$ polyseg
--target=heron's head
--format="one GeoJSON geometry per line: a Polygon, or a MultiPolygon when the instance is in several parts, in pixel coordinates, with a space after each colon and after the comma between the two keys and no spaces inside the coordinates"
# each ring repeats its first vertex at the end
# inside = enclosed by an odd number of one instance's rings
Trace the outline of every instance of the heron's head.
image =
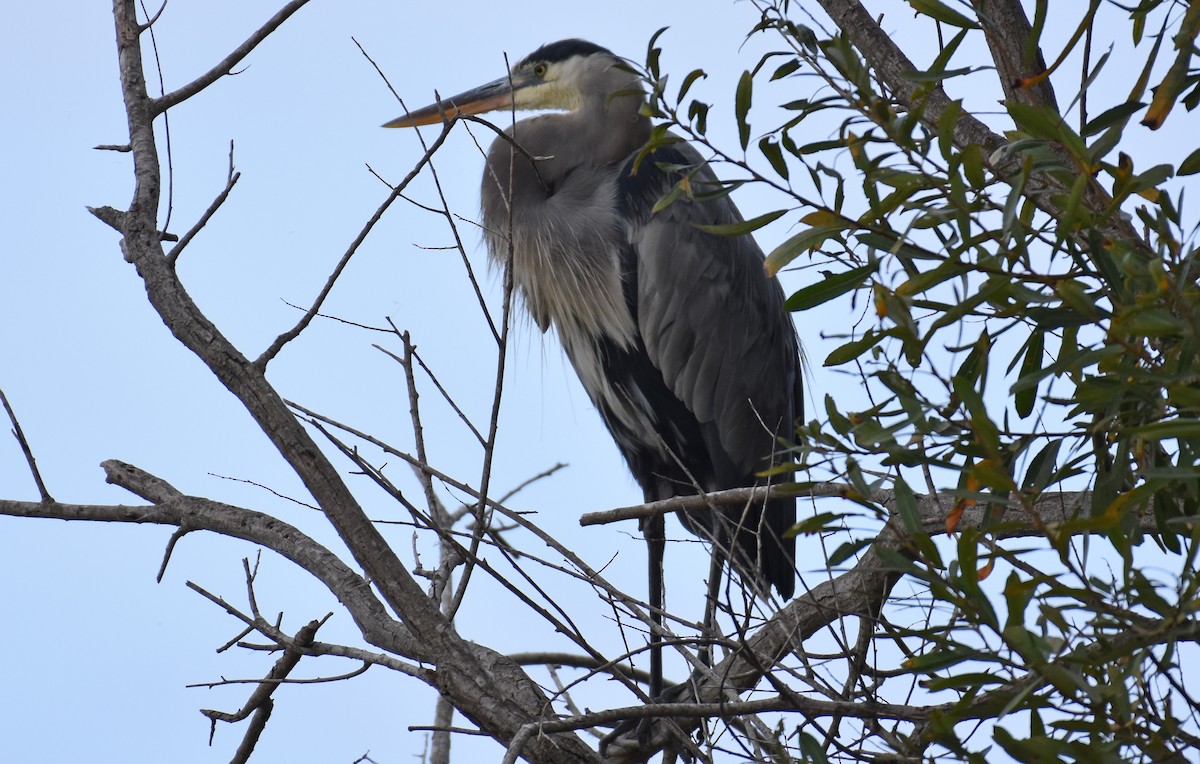
{"type": "Polygon", "coordinates": [[[623,67],[621,60],[604,47],[579,39],[569,39],[542,46],[514,65],[510,74],[483,85],[416,110],[386,123],[382,127],[409,127],[436,123],[461,115],[473,115],[501,109],[532,110],[554,109],[571,111],[577,109],[590,98],[607,99],[615,92],[635,86],[636,77],[623,67]]]}

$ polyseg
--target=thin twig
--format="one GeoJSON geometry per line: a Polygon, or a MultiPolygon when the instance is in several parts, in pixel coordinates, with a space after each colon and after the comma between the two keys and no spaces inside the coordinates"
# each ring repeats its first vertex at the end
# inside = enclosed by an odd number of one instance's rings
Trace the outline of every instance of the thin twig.
{"type": "MultiPolygon", "coordinates": [[[[443,398],[456,414],[472,433],[481,445],[486,445],[485,437],[479,431],[460,407],[421,358],[414,351],[414,358],[441,394],[443,398]]],[[[380,345],[374,345],[375,348],[403,365],[405,363],[402,357],[380,345]]],[[[401,331],[397,330],[389,317],[389,324],[392,324],[394,330],[399,335],[401,331]]]]}
{"type": "Polygon", "coordinates": [[[399,184],[393,188],[386,199],[362,228],[328,278],[326,283],[309,309],[293,328],[279,335],[271,344],[252,364],[258,369],[263,371],[269,363],[287,343],[299,336],[317,315],[321,306],[352,257],[371,231],[394,201],[399,197],[402,191],[419,173],[450,134],[452,123],[446,125],[442,132],[423,156],[399,184]]]}
{"type": "Polygon", "coordinates": [[[224,203],[240,178],[240,172],[235,172],[233,159],[234,149],[234,142],[230,140],[229,164],[225,188],[221,191],[197,221],[180,239],[167,254],[168,261],[174,265],[182,251],[196,234],[204,227],[216,212],[224,203]]]}
{"type": "Polygon", "coordinates": [[[292,0],[253,33],[240,45],[207,72],[174,91],[150,100],[151,116],[157,115],[199,93],[224,76],[232,74],[233,68],[288,19],[293,14],[306,4],[309,0],[292,0]]]}
{"type": "Polygon", "coordinates": [[[172,534],[168,542],[156,579],[156,583],[161,583],[174,549],[178,541],[184,536],[192,530],[185,525],[180,525],[172,534]]]}
{"type": "MultiPolygon", "coordinates": [[[[430,170],[442,207],[438,209],[419,204],[405,197],[406,200],[426,210],[445,217],[455,241],[454,249],[459,252],[483,315],[494,338],[499,340],[499,334],[485,300],[455,223],[455,217],[451,212],[448,202],[442,188],[435,166],[430,162],[430,170]]],[[[373,67],[402,108],[408,110],[402,99],[380,67],[353,36],[352,39],[364,57],[373,67]]],[[[443,130],[447,131],[459,119],[457,117],[443,121],[443,130]]],[[[424,151],[428,149],[423,133],[418,129],[416,133],[424,151]]],[[[377,176],[374,170],[368,167],[377,176]]]]}
{"type": "MultiPolygon", "coordinates": [[[[155,24],[167,7],[167,0],[163,0],[159,9],[151,17],[147,13],[148,19],[144,24],[139,25],[139,32],[149,29],[155,24]]],[[[142,4],[143,11],[145,14],[145,3],[142,4]]]]}
{"type": "Polygon", "coordinates": [[[49,493],[39,471],[29,443],[9,402],[2,389],[0,389],[0,399],[13,427],[12,432],[21,448],[43,503],[53,503],[54,499],[49,493]]]}
{"type": "MultiPolygon", "coordinates": [[[[166,212],[164,221],[161,227],[164,232],[169,230],[173,211],[174,187],[173,156],[169,114],[163,111],[163,134],[165,146],[167,178],[166,203],[166,212]]],[[[155,68],[158,76],[160,96],[165,95],[165,85],[161,57],[158,50],[156,35],[152,23],[165,8],[165,2],[154,17],[149,16],[144,0],[138,0],[144,14],[149,20],[144,24],[139,26],[139,34],[148,30],[155,62],[155,68]]]]}
{"type": "MultiPolygon", "coordinates": [[[[478,502],[476,512],[476,527],[472,540],[468,561],[476,558],[479,546],[488,523],[487,496],[490,483],[492,462],[498,433],[498,424],[503,391],[503,383],[507,354],[507,345],[514,292],[513,255],[513,208],[509,203],[507,227],[508,234],[505,260],[510,266],[504,268],[502,310],[497,343],[497,355],[494,391],[488,435],[484,451],[478,502]]],[[[451,618],[460,607],[471,576],[472,566],[469,561],[464,567],[450,610],[451,618]]],[[[509,171],[510,185],[508,191],[510,200],[512,196],[513,165],[516,156],[515,152],[510,152],[510,166],[509,171]]],[[[511,73],[506,54],[505,63],[511,80],[511,73]]],[[[515,125],[515,105],[510,117],[515,125]]]]}
{"type": "Polygon", "coordinates": [[[248,479],[224,475],[217,473],[209,472],[208,475],[219,479],[246,484],[265,491],[276,497],[294,504],[311,510],[320,511],[320,507],[285,494],[261,483],[248,479]]]}
{"type": "MultiPolygon", "coordinates": [[[[300,652],[289,647],[277,661],[268,674],[258,685],[239,711],[230,713],[207,709],[200,712],[211,721],[210,744],[218,721],[231,723],[243,720],[253,712],[254,717],[235,756],[234,761],[246,761],[256,744],[270,715],[273,704],[271,696],[281,682],[297,665],[302,655],[300,652]]],[[[316,632],[324,621],[313,620],[300,629],[292,642],[301,647],[311,644],[316,632]]]]}

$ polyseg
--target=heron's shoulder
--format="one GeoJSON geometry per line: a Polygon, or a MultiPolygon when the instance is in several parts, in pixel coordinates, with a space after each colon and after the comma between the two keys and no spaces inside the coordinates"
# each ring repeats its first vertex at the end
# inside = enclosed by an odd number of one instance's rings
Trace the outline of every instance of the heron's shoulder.
{"type": "Polygon", "coordinates": [[[617,176],[618,203],[627,219],[648,223],[652,216],[659,221],[714,223],[730,222],[739,215],[726,194],[714,194],[718,187],[719,181],[702,156],[691,144],[681,141],[654,149],[648,153],[635,152],[623,164],[617,176]],[[680,192],[677,198],[656,213],[654,208],[669,194],[678,188],[680,192]],[[691,182],[680,186],[686,177],[691,182]]]}
{"type": "Polygon", "coordinates": [[[698,153],[686,144],[672,144],[644,154],[640,151],[632,153],[622,164],[616,178],[619,205],[627,216],[647,219],[650,211],[661,196],[684,175],[688,166],[700,161],[698,153]]]}

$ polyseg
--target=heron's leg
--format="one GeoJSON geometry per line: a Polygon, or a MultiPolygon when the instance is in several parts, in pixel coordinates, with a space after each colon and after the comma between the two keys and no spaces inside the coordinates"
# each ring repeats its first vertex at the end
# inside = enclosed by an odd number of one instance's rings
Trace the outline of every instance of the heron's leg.
{"type": "Polygon", "coordinates": [[[714,665],[713,656],[713,647],[715,643],[717,630],[716,615],[719,599],[720,588],[722,580],[724,555],[720,550],[717,544],[713,544],[711,553],[707,595],[702,625],[703,631],[702,635],[703,639],[700,651],[700,659],[703,664],[710,667],[714,665]]]}
{"type": "Polygon", "coordinates": [[[665,518],[660,514],[645,519],[642,528],[648,549],[648,577],[649,599],[652,621],[656,628],[652,630],[650,638],[650,685],[648,694],[652,702],[657,701],[663,693],[663,647],[661,633],[663,622],[664,592],[663,571],[665,548],[665,518]]]}

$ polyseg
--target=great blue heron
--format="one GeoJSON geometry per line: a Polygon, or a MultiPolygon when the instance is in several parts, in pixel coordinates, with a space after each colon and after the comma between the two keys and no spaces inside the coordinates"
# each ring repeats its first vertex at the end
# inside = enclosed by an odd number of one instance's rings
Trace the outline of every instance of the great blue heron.
{"type": "MultiPolygon", "coordinates": [[[[717,180],[693,146],[680,142],[659,148],[636,162],[651,133],[651,120],[640,112],[646,96],[637,75],[608,49],[575,38],[545,45],[518,62],[507,76],[389,121],[384,127],[409,127],[496,110],[561,110],[516,122],[489,150],[482,185],[483,224],[491,257],[512,270],[514,284],[541,331],[554,327],[575,370],[649,501],[755,484],[757,474],[775,463],[781,439],[790,440],[802,403],[798,342],[778,283],[765,272],[763,254],[749,235],[732,237],[703,232],[696,225],[728,224],[743,220],[728,195],[716,194],[717,180]],[[687,177],[694,192],[655,212],[655,203],[687,177]]],[[[772,584],[784,599],[794,594],[794,540],[783,535],[795,522],[795,500],[783,498],[710,512],[679,514],[683,526],[721,549],[744,580],[765,594],[772,584]]],[[[649,545],[651,610],[661,613],[663,534],[662,517],[642,524],[649,545]]],[[[652,691],[661,691],[661,660],[652,650],[652,691]]]]}

